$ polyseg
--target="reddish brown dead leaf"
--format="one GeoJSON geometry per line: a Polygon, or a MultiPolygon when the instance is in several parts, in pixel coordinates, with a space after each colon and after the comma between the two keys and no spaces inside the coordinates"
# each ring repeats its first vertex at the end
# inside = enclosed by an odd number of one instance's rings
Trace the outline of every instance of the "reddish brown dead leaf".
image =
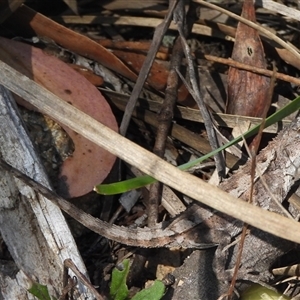
{"type": "MultiPolygon", "coordinates": [[[[243,115],[257,117],[263,117],[269,108],[268,100],[269,78],[246,71],[230,67],[228,74],[228,91],[227,108],[226,112],[230,114],[243,115]]],[[[264,56],[264,50],[259,35],[256,30],[240,22],[239,23],[237,29],[235,42],[232,55],[232,58],[237,61],[260,68],[266,68],[266,64],[264,56]]],[[[256,22],[254,5],[252,0],[245,0],[243,7],[242,16],[251,21],[256,22]]]]}
{"type": "Polygon", "coordinates": [[[86,78],[89,82],[96,86],[102,86],[104,83],[104,81],[102,77],[95,74],[91,71],[83,67],[76,65],[72,64],[68,64],[71,68],[75,70],[80,74],[86,78]]]}
{"type": "MultiPolygon", "coordinates": [[[[271,44],[268,40],[269,39],[261,40],[266,48],[265,49],[267,53],[267,48],[275,50],[279,56],[282,60],[300,70],[300,62],[298,58],[292,53],[288,50],[283,48],[279,45],[275,46],[273,46],[277,44],[273,42],[273,40],[271,44]]],[[[224,24],[212,22],[213,21],[203,20],[203,24],[204,24],[213,29],[215,34],[218,36],[218,35],[222,38],[227,35],[233,37],[235,37],[236,33],[236,29],[230,26],[224,24]]]]}
{"type": "Polygon", "coordinates": [[[26,34],[35,35],[50,38],[58,44],[76,53],[96,61],[100,63],[104,66],[133,81],[138,77],[114,55],[109,51],[89,38],[73,31],[61,25],[39,13],[38,13],[24,5],[22,5],[11,17],[6,20],[5,25],[19,33],[26,34]]]}
{"type": "MultiPolygon", "coordinates": [[[[18,34],[27,35],[34,35],[48,37],[60,45],[76,53],[89,58],[98,62],[110,69],[133,81],[136,81],[137,75],[131,70],[135,70],[138,74],[144,60],[144,56],[141,56],[136,62],[136,68],[129,69],[119,58],[96,42],[57,23],[41,14],[36,12],[25,5],[22,5],[11,17],[6,20],[4,25],[9,27],[11,31],[13,28],[18,34]]],[[[168,73],[165,69],[154,66],[153,69],[153,73],[147,81],[153,88],[164,92],[168,73]],[[162,75],[159,74],[161,71],[162,75]]],[[[178,91],[178,100],[184,105],[194,107],[195,103],[191,96],[189,94],[184,85],[181,85],[178,91]]]]}
{"type": "MultiPolygon", "coordinates": [[[[64,100],[91,116],[105,125],[117,131],[117,124],[109,106],[104,98],[98,90],[83,77],[64,63],[52,56],[47,55],[41,50],[19,42],[0,38],[0,59],[43,86],[64,100]]],[[[93,189],[94,185],[102,182],[110,171],[115,160],[114,156],[76,133],[65,126],[61,125],[72,139],[75,145],[75,150],[72,157],[68,158],[63,164],[60,175],[60,187],[59,192],[66,197],[76,197],[85,194],[93,189]]]]}
{"type": "MultiPolygon", "coordinates": [[[[161,64],[155,61],[154,61],[149,74],[147,81],[151,87],[155,88],[156,90],[164,92],[166,87],[169,71],[161,64]]],[[[141,54],[134,53],[127,51],[116,50],[112,50],[112,52],[131,68],[134,71],[138,73],[140,70],[145,59],[145,55],[141,54]]],[[[181,84],[178,90],[178,101],[182,104],[188,106],[193,107],[195,106],[195,102],[187,90],[183,83],[181,84]]]]}
{"type": "MultiPolygon", "coordinates": [[[[166,86],[166,80],[168,76],[168,71],[161,65],[156,62],[154,62],[151,68],[147,81],[152,87],[159,91],[164,91],[164,90],[166,86]]],[[[145,59],[145,55],[141,54],[133,53],[128,51],[114,50],[111,52],[113,53],[125,63],[129,66],[131,67],[134,72],[139,72],[142,66],[145,59]]]]}
{"type": "MultiPolygon", "coordinates": [[[[129,68],[119,59],[112,53],[96,42],[87,37],[75,32],[32,10],[25,5],[22,5],[11,17],[6,20],[5,25],[9,26],[10,30],[14,29],[19,34],[43,36],[51,39],[60,45],[76,53],[89,58],[98,62],[104,66],[133,81],[136,81],[137,77],[135,73],[129,68]]],[[[160,76],[154,71],[147,82],[155,89],[162,91],[166,84],[166,77],[163,84],[160,80],[160,76]],[[154,80],[150,80],[153,76],[154,80]]],[[[186,105],[194,105],[194,101],[189,97],[186,88],[182,85],[179,90],[179,100],[186,105]]],[[[139,67],[134,69],[137,73],[139,72],[143,62],[144,57],[136,62],[139,67]]],[[[165,73],[166,69],[158,71],[159,72],[165,73]]]]}
{"type": "MultiPolygon", "coordinates": [[[[143,41],[124,41],[105,39],[97,39],[99,40],[95,40],[95,41],[103,46],[103,47],[113,49],[120,50],[124,50],[132,52],[141,53],[146,53],[148,52],[151,45],[151,42],[143,41]]],[[[167,60],[169,56],[170,50],[171,49],[161,46],[158,51],[156,55],[157,60],[158,59],[167,60]]]]}

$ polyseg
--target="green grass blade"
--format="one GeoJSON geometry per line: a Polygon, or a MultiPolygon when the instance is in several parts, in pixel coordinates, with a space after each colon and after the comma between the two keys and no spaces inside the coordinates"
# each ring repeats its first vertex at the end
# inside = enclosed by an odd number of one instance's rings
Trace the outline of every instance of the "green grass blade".
{"type": "MultiPolygon", "coordinates": [[[[123,193],[130,190],[140,188],[144,186],[152,183],[156,181],[153,177],[146,175],[115,183],[109,184],[102,184],[96,185],[94,189],[97,193],[105,195],[111,195],[123,193]]],[[[226,144],[195,160],[179,166],[178,168],[181,170],[186,170],[202,162],[227,148],[232,146],[243,140],[243,136],[246,139],[256,134],[259,130],[261,124],[258,124],[250,129],[245,133],[234,139],[226,144]]],[[[272,125],[280,121],[291,114],[300,109],[300,95],[281,109],[276,112],[267,118],[266,117],[264,128],[272,125]]]]}
{"type": "Polygon", "coordinates": [[[104,195],[111,195],[123,193],[131,190],[140,188],[147,185],[155,182],[157,180],[152,177],[148,175],[144,175],[142,176],[123,181],[115,183],[109,184],[100,184],[95,186],[94,189],[97,193],[104,195]]]}

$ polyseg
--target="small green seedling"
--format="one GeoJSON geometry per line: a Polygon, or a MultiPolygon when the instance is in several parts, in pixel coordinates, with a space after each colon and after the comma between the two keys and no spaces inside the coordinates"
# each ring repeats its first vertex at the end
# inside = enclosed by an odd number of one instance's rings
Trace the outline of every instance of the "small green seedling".
{"type": "MultiPolygon", "coordinates": [[[[111,300],[129,300],[128,296],[129,292],[126,283],[127,278],[130,268],[129,260],[125,259],[120,265],[119,268],[114,268],[112,273],[112,277],[110,289],[110,294],[111,300]]],[[[165,286],[160,280],[156,280],[151,287],[142,290],[135,295],[131,300],[160,300],[164,294],[165,290],[165,286]]],[[[34,282],[31,287],[28,291],[33,295],[40,300],[58,300],[55,298],[50,296],[47,286],[34,282]]]]}
{"type": "Polygon", "coordinates": [[[33,295],[40,300],[56,300],[56,298],[50,296],[49,293],[48,288],[46,285],[42,285],[38,283],[34,282],[31,287],[31,288],[27,290],[33,295]]]}
{"type": "MultiPolygon", "coordinates": [[[[115,268],[112,273],[112,277],[110,289],[110,295],[112,300],[125,300],[129,299],[127,294],[129,293],[128,288],[126,284],[127,277],[129,272],[129,260],[125,259],[121,265],[121,270],[115,268]]],[[[164,294],[165,290],[164,284],[160,280],[156,280],[152,286],[148,288],[142,290],[135,295],[131,300],[160,300],[164,294]]]]}
{"type": "Polygon", "coordinates": [[[128,288],[126,284],[126,280],[129,272],[129,260],[127,259],[122,262],[118,267],[119,268],[114,268],[113,272],[112,273],[112,277],[110,289],[110,295],[112,299],[117,300],[122,300],[127,299],[129,293],[128,288]]]}

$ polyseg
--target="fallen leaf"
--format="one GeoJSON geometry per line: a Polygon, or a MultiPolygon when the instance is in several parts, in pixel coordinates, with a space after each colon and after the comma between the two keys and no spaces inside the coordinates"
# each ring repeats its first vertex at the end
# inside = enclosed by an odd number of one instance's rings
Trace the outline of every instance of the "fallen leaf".
{"type": "MultiPolygon", "coordinates": [[[[103,46],[103,47],[113,49],[130,51],[131,52],[142,53],[146,53],[150,50],[151,42],[145,41],[122,41],[118,40],[102,39],[96,39],[95,41],[103,46]]],[[[163,46],[160,46],[158,51],[156,55],[156,58],[164,60],[167,60],[169,57],[170,49],[163,46]]]]}
{"type": "MultiPolygon", "coordinates": [[[[263,117],[265,113],[269,108],[267,103],[269,87],[269,78],[243,70],[231,67],[230,66],[228,74],[228,90],[227,107],[226,112],[230,114],[241,115],[256,117],[263,117]]],[[[266,64],[264,56],[264,51],[258,32],[254,29],[240,22],[239,22],[236,33],[235,42],[232,54],[233,59],[239,62],[261,68],[266,68],[266,64]]],[[[245,0],[241,16],[253,22],[256,22],[254,5],[252,0],[245,0]]]]}
{"type": "Polygon", "coordinates": [[[99,62],[104,66],[120,74],[133,81],[138,77],[114,55],[109,51],[89,38],[65,27],[48,18],[41,14],[36,12],[25,5],[22,5],[19,9],[12,14],[5,22],[6,26],[20,34],[29,35],[27,34],[48,37],[63,47],[78,54],[99,62]]]}
{"type": "Polygon", "coordinates": [[[80,74],[83,76],[91,83],[95,86],[101,86],[105,83],[104,82],[103,78],[95,74],[91,71],[81,66],[76,65],[72,64],[68,64],[71,68],[75,70],[80,74]]]}
{"type": "MultiPolygon", "coordinates": [[[[94,118],[100,122],[116,131],[118,129],[116,121],[109,106],[104,98],[98,90],[87,80],[63,62],[56,58],[45,54],[42,50],[26,44],[6,39],[0,37],[0,59],[8,64],[23,74],[34,80],[61,98],[94,118]]],[[[72,157],[70,157],[63,163],[60,174],[59,193],[65,197],[76,197],[83,195],[92,190],[95,185],[104,180],[110,171],[115,160],[115,156],[96,145],[65,126],[61,125],[74,142],[75,150],[72,157]]]]}
{"type": "MultiPolygon", "coordinates": [[[[289,50],[282,48],[283,47],[272,40],[270,40],[264,36],[262,36],[262,41],[266,51],[268,54],[268,50],[269,50],[271,55],[274,56],[273,51],[277,52],[279,58],[276,56],[272,58],[277,59],[279,59],[280,58],[289,64],[300,70],[300,63],[298,58],[292,53],[289,50]]],[[[207,26],[209,30],[203,31],[202,30],[202,34],[210,36],[212,31],[213,32],[215,36],[219,36],[220,38],[224,38],[225,36],[234,37],[235,37],[236,33],[236,29],[232,27],[227,25],[206,20],[203,20],[203,25],[207,26]]]]}
{"type": "MultiPolygon", "coordinates": [[[[147,81],[149,85],[159,91],[164,92],[167,84],[167,80],[169,75],[169,71],[167,70],[165,66],[155,61],[154,61],[151,68],[147,81]]],[[[138,74],[142,66],[146,57],[145,55],[131,52],[127,51],[115,50],[111,50],[114,54],[134,71],[138,74]]],[[[178,89],[178,103],[188,106],[193,107],[195,106],[195,102],[189,93],[184,84],[181,83],[178,89]]]]}
{"type": "MultiPolygon", "coordinates": [[[[134,70],[139,73],[144,58],[140,58],[136,61],[137,69],[130,68],[116,56],[101,45],[87,37],[73,31],[38,13],[24,5],[22,5],[18,10],[13,13],[11,17],[6,20],[4,25],[9,27],[11,31],[14,29],[16,33],[23,35],[34,35],[47,37],[63,47],[78,54],[96,61],[111,70],[135,82],[138,76],[131,70],[134,70]]],[[[156,71],[157,67],[154,66],[155,71],[147,82],[153,88],[162,91],[166,85],[167,78],[162,78],[156,71]],[[161,80],[165,80],[165,85],[161,80]],[[152,81],[151,77],[155,77],[152,81]]],[[[195,103],[194,101],[183,84],[178,88],[178,100],[184,105],[194,107],[195,103]]],[[[160,72],[165,73],[165,69],[160,72]]],[[[162,75],[166,77],[167,73],[162,75]]]]}
{"type": "MultiPolygon", "coordinates": [[[[166,86],[167,76],[168,78],[168,72],[165,67],[164,67],[160,64],[154,61],[147,79],[147,82],[158,91],[164,91],[166,86]]],[[[143,64],[145,59],[145,55],[141,54],[139,54],[127,51],[116,50],[112,50],[113,55],[114,54],[133,70],[135,72],[139,72],[143,64]]]]}

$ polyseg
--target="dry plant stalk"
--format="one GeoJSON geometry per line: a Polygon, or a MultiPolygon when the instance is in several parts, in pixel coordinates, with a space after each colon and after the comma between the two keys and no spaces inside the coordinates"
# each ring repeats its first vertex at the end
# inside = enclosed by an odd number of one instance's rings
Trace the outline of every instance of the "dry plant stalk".
{"type": "Polygon", "coordinates": [[[258,31],[262,34],[266,36],[280,45],[285,49],[287,50],[297,58],[300,59],[300,55],[299,50],[295,48],[296,47],[290,45],[274,34],[262,26],[255,23],[235,14],[230,12],[229,11],[211,3],[201,0],[192,0],[195,2],[210,8],[214,9],[231,17],[241,22],[258,31]]]}
{"type": "Polygon", "coordinates": [[[136,167],[160,181],[198,201],[207,205],[215,209],[279,237],[295,242],[300,243],[300,226],[297,221],[290,220],[275,213],[272,213],[244,202],[213,186],[191,175],[181,171],[163,160],[158,158],[153,154],[126,139],[60,99],[28,78],[17,72],[1,61],[0,63],[3,75],[0,79],[0,83],[29,102],[41,111],[54,119],[63,123],[95,143],[116,155],[125,161],[136,167]],[[274,217],[277,221],[274,224],[274,217]]]}

